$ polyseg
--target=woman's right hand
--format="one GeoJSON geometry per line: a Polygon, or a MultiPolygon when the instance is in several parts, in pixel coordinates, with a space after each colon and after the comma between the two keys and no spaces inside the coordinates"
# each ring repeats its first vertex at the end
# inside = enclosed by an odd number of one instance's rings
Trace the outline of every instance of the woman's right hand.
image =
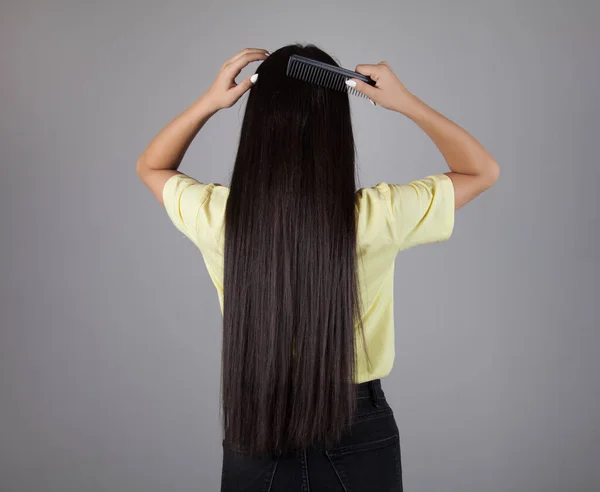
{"type": "Polygon", "coordinates": [[[349,79],[356,82],[355,90],[364,94],[375,103],[381,107],[403,113],[407,106],[414,101],[413,96],[395,74],[387,62],[383,61],[378,64],[361,64],[356,66],[355,71],[362,74],[371,77],[376,83],[375,87],[355,78],[349,79]]]}

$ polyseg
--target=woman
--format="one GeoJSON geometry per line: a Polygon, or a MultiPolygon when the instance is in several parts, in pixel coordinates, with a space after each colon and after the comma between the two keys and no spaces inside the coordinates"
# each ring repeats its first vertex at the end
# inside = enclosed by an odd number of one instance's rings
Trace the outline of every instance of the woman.
{"type": "Polygon", "coordinates": [[[385,61],[375,65],[358,65],[355,70],[377,81],[374,87],[353,79],[347,82],[383,108],[403,114],[420,126],[439,148],[451,171],[433,175],[403,185],[383,183],[356,191],[355,154],[348,94],[285,76],[289,55],[296,54],[338,65],[330,56],[313,45],[287,45],[271,54],[262,49],[245,49],[225,63],[210,89],[155,137],[139,158],[136,171],[168,213],[175,226],[199,247],[217,292],[223,316],[223,340],[221,384],[224,435],[223,446],[222,491],[402,491],[399,431],[380,382],[390,373],[394,359],[393,286],[394,263],[397,252],[416,245],[446,240],[452,233],[455,211],[486,190],[497,180],[499,169],[491,155],[467,132],[426,105],[406,89],[385,61]],[[250,88],[230,187],[197,181],[177,170],[190,142],[213,114],[232,105],[250,88]],[[255,75],[236,85],[235,79],[244,66],[262,60],[255,75]]]}

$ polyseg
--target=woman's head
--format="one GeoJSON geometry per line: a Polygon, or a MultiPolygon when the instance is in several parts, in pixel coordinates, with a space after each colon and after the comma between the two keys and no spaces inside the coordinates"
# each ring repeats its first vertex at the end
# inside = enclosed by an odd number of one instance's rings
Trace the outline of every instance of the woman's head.
{"type": "Polygon", "coordinates": [[[299,55],[336,66],[340,66],[330,55],[314,45],[291,44],[283,47],[275,51],[257,67],[256,72],[259,76],[257,81],[250,91],[248,99],[247,109],[253,110],[260,108],[280,111],[283,115],[292,113],[295,117],[297,113],[314,110],[335,112],[333,113],[345,112],[344,116],[348,116],[350,107],[347,93],[333,90],[297,79],[286,75],[288,62],[291,55],[299,55]]]}
{"type": "Polygon", "coordinates": [[[259,76],[248,97],[226,209],[225,229],[223,347],[222,366],[222,404],[226,442],[255,455],[293,448],[300,449],[331,442],[339,438],[354,411],[355,325],[362,331],[356,263],[355,153],[348,94],[288,77],[286,71],[289,55],[297,54],[337,65],[333,58],[315,46],[289,45],[274,52],[256,69],[259,76]]]}
{"type": "Polygon", "coordinates": [[[255,167],[277,162],[282,173],[281,180],[292,185],[303,173],[310,174],[314,171],[314,177],[324,178],[328,181],[344,178],[344,186],[354,186],[354,141],[352,129],[349,97],[346,92],[334,90],[287,76],[286,71],[289,57],[294,54],[304,56],[328,63],[338,65],[330,55],[313,45],[292,44],[278,49],[259,65],[256,71],[258,79],[249,92],[241,132],[235,172],[243,173],[245,180],[249,178],[243,170],[251,161],[253,167],[249,170],[250,174],[263,170],[255,167]],[[320,164],[325,155],[338,157],[335,161],[326,160],[329,165],[335,164],[335,169],[310,169],[313,159],[320,164]],[[254,159],[254,152],[260,152],[262,156],[269,155],[269,159],[254,159]],[[301,166],[300,170],[291,166],[293,165],[301,166]]]}

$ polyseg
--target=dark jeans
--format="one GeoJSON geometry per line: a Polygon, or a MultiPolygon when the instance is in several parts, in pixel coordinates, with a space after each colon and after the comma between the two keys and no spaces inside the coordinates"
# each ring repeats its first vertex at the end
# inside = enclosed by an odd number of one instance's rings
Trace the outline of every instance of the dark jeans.
{"type": "Polygon", "coordinates": [[[390,492],[403,492],[399,431],[394,416],[381,387],[381,380],[377,379],[358,385],[357,413],[351,427],[338,445],[331,449],[312,450],[302,453],[288,453],[275,458],[252,459],[231,449],[223,442],[223,455],[221,492],[357,492],[367,491],[390,492]]]}

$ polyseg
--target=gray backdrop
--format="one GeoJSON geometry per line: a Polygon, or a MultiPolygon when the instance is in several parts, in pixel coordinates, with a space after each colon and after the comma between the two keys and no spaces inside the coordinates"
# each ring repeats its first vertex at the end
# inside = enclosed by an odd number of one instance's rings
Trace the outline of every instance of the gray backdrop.
{"type": "MultiPolygon", "coordinates": [[[[136,159],[154,135],[209,87],[222,63],[246,46],[273,50],[289,42],[315,42],[347,67],[387,60],[410,90],[481,139],[502,167],[497,185],[458,213],[453,237],[447,242],[408,250],[397,257],[395,290],[396,356],[394,370],[382,383],[400,427],[405,489],[411,492],[471,492],[600,491],[600,345],[598,297],[599,252],[598,145],[600,8],[597,1],[433,1],[260,2],[56,1],[2,1],[0,21],[1,71],[0,290],[0,492],[133,492],[218,490],[222,457],[219,415],[220,313],[217,296],[198,250],[176,230],[135,173],[136,159]]],[[[441,154],[415,124],[401,116],[354,97],[352,103],[362,187],[382,181],[397,183],[447,170],[441,154]]],[[[204,182],[229,183],[245,99],[211,119],[193,143],[180,169],[204,182]]],[[[245,77],[255,71],[256,62],[241,73],[245,77]]]]}

